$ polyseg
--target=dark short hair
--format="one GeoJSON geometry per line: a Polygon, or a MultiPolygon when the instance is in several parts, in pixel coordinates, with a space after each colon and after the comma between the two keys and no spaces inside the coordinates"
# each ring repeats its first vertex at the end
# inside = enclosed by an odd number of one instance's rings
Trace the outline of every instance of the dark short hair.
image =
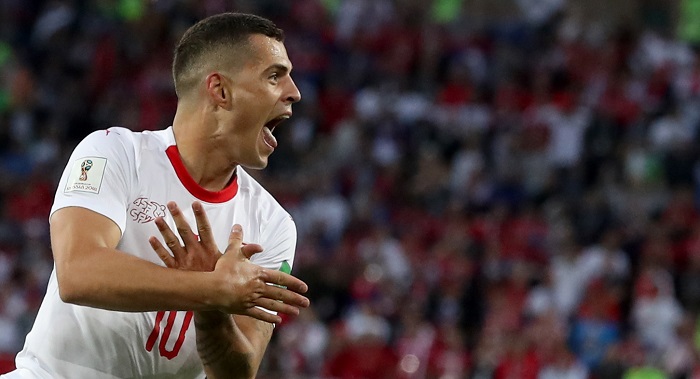
{"type": "Polygon", "coordinates": [[[223,58],[241,49],[247,49],[250,35],[261,34],[280,41],[284,40],[284,32],[271,21],[265,18],[250,14],[228,12],[215,15],[203,19],[192,26],[186,31],[175,48],[172,70],[176,94],[180,96],[195,85],[198,78],[192,76],[194,70],[199,66],[212,59],[221,59],[220,64],[224,64],[223,58]]]}

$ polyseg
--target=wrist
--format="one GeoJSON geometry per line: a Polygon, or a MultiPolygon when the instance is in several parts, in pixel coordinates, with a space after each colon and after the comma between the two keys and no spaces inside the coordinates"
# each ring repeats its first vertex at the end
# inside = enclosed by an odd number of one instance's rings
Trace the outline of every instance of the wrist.
{"type": "Polygon", "coordinates": [[[204,285],[201,294],[201,300],[204,304],[204,308],[199,310],[201,312],[218,312],[226,308],[222,299],[225,299],[226,280],[222,280],[221,275],[219,275],[215,272],[205,272],[207,273],[202,273],[205,278],[204,285]]]}

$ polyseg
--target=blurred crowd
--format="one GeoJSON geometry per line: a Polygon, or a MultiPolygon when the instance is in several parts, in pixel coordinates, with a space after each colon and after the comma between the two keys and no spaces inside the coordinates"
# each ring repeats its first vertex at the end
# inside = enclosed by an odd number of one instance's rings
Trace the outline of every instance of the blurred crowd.
{"type": "MultiPolygon", "coordinates": [[[[300,236],[293,273],[309,283],[312,307],[277,327],[259,378],[539,379],[700,378],[700,55],[690,29],[684,35],[650,11],[638,23],[605,25],[576,17],[566,0],[513,0],[510,16],[487,20],[471,14],[460,0],[203,0],[0,0],[0,358],[0,372],[8,371],[39,306],[52,265],[47,218],[59,176],[74,145],[89,132],[117,125],[136,130],[159,129],[170,125],[176,105],[170,70],[172,48],[188,25],[207,15],[233,9],[266,15],[284,29],[294,77],[303,95],[292,119],[276,130],[280,144],[267,170],[253,173],[295,218],[300,236]]],[[[700,17],[700,2],[687,0],[685,11],[700,17]]]]}

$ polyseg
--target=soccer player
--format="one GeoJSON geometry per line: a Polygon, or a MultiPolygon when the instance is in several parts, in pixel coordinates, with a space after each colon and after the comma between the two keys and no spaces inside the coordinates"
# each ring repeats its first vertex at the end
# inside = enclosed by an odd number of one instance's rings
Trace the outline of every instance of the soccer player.
{"type": "Polygon", "coordinates": [[[263,169],[278,143],[272,133],[278,124],[292,115],[292,104],[300,100],[300,94],[290,75],[292,68],[283,43],[283,32],[267,19],[248,14],[226,13],[204,19],[185,32],[174,53],[173,73],[178,105],[172,126],[160,131],[135,133],[119,126],[91,133],[75,148],[60,180],[49,220],[55,267],[34,325],[16,359],[17,370],[1,378],[29,378],[111,379],[116,378],[254,378],[280,312],[295,315],[308,304],[306,283],[288,274],[293,262],[297,231],[290,215],[242,168],[263,169]]]}

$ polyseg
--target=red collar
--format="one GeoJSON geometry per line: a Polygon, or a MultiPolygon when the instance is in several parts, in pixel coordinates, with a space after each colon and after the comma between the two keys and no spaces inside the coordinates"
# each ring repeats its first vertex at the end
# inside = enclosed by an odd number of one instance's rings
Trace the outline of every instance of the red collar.
{"type": "Polygon", "coordinates": [[[219,191],[210,191],[200,186],[191,176],[184,165],[180,156],[179,151],[176,145],[172,145],[166,149],[166,153],[179,179],[185,188],[194,196],[199,200],[211,203],[222,203],[230,200],[237,194],[238,188],[237,176],[234,176],[233,180],[224,188],[219,191]]]}

